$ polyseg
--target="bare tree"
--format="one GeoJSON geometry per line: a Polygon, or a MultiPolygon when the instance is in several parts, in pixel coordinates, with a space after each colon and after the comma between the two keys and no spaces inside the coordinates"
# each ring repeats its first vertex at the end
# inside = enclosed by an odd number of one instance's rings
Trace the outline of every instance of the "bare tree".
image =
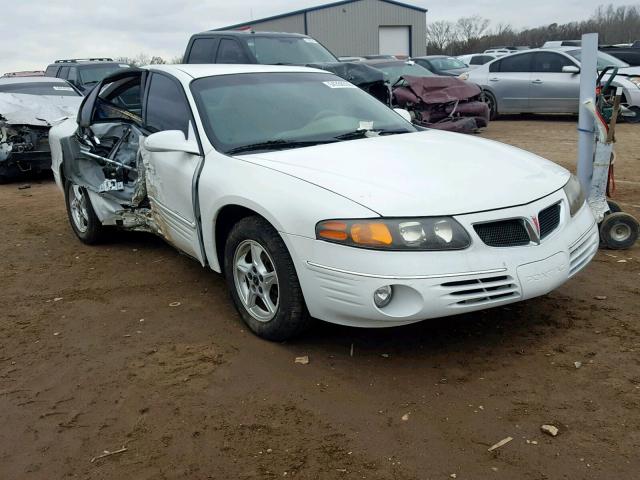
{"type": "Polygon", "coordinates": [[[429,23],[427,29],[427,39],[428,51],[435,50],[439,53],[444,52],[447,46],[456,40],[456,31],[455,26],[452,22],[442,20],[429,23]]]}
{"type": "Polygon", "coordinates": [[[483,18],[478,15],[459,18],[456,24],[457,35],[460,40],[466,42],[479,38],[486,32],[490,24],[490,20],[483,18]]]}

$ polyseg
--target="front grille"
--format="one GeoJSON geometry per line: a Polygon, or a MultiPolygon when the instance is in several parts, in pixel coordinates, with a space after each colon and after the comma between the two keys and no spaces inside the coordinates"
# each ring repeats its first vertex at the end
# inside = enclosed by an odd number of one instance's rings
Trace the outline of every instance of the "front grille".
{"type": "Polygon", "coordinates": [[[528,233],[521,219],[511,219],[474,225],[474,229],[485,244],[494,247],[507,247],[528,245],[530,241],[528,233]]]}
{"type": "Polygon", "coordinates": [[[450,307],[461,307],[484,304],[488,305],[505,300],[511,301],[520,297],[520,294],[518,286],[512,277],[508,275],[485,277],[459,281],[453,281],[440,284],[446,293],[445,295],[450,307]]]}
{"type": "Polygon", "coordinates": [[[540,238],[543,239],[555,230],[558,226],[560,222],[560,204],[555,204],[541,211],[538,216],[540,229],[540,238]]]}
{"type": "Polygon", "coordinates": [[[582,239],[576,244],[570,248],[570,268],[569,277],[574,275],[588,264],[597,252],[599,245],[599,236],[597,232],[593,232],[592,234],[582,239]]]}

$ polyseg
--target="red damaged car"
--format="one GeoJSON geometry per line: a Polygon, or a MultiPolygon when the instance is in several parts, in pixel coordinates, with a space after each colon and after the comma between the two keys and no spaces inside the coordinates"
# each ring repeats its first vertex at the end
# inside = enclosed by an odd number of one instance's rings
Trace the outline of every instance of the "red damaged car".
{"type": "Polygon", "coordinates": [[[406,109],[411,113],[414,123],[426,127],[465,133],[472,133],[481,128],[486,127],[489,121],[489,108],[481,99],[481,90],[477,85],[454,77],[437,76],[428,70],[411,61],[398,61],[382,60],[365,62],[369,65],[384,72],[388,77],[388,81],[392,91],[392,106],[406,109]]]}

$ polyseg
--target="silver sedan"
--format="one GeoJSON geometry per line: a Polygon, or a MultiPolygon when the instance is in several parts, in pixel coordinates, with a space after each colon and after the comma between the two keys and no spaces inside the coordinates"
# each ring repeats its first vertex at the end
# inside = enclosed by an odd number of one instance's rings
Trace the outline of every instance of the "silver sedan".
{"type": "MultiPolygon", "coordinates": [[[[521,113],[556,113],[577,114],[579,107],[580,62],[581,49],[574,47],[564,47],[555,49],[535,49],[502,57],[462,75],[461,78],[471,81],[481,86],[494,119],[498,114],[521,113]]],[[[610,55],[599,51],[598,69],[601,70],[608,66],[615,66],[620,69],[612,85],[623,87],[622,103],[630,109],[636,111],[636,118],[640,117],[640,67],[632,67],[610,55]]]]}

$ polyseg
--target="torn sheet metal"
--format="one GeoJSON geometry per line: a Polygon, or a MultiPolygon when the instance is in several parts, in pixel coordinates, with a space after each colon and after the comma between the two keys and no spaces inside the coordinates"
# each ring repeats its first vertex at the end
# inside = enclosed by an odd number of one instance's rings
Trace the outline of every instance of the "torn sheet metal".
{"type": "Polygon", "coordinates": [[[390,89],[388,83],[387,75],[382,71],[371,66],[360,62],[333,62],[327,63],[308,64],[307,66],[328,71],[344,79],[375,97],[376,98],[386,104],[390,104],[390,89]]]}
{"type": "Polygon", "coordinates": [[[400,107],[409,110],[414,118],[414,123],[426,127],[465,133],[471,133],[488,125],[490,113],[487,105],[480,100],[481,89],[475,84],[451,77],[425,77],[403,76],[401,80],[393,90],[394,101],[400,107]]]}

